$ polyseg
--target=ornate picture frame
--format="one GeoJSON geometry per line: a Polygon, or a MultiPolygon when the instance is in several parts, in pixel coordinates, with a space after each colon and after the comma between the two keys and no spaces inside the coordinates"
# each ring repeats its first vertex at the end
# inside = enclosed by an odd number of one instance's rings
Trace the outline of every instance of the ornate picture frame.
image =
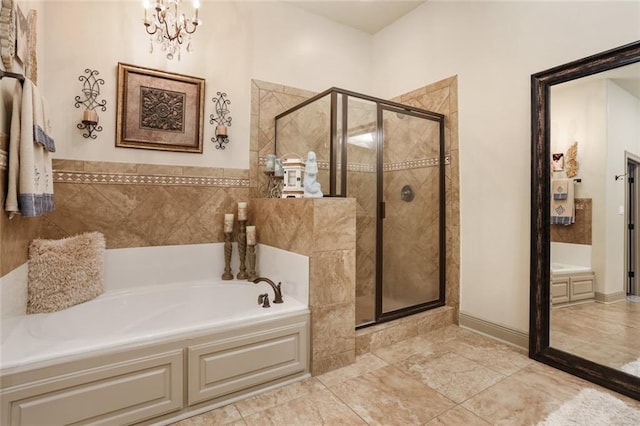
{"type": "Polygon", "coordinates": [[[134,148],[195,153],[203,153],[203,133],[205,80],[201,78],[163,71],[122,63],[118,63],[118,85],[116,131],[116,147],[134,148]]]}

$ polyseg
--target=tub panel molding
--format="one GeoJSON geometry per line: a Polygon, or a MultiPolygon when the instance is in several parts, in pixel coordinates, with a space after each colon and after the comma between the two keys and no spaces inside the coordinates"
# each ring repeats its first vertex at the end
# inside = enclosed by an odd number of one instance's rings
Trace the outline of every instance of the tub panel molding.
{"type": "Polygon", "coordinates": [[[276,387],[310,377],[309,312],[233,328],[210,329],[181,334],[142,345],[138,343],[10,368],[2,370],[0,397],[0,425],[67,424],[148,424],[169,423],[222,406],[276,387]]]}
{"type": "Polygon", "coordinates": [[[551,278],[551,297],[552,305],[567,304],[593,299],[595,295],[596,281],[595,275],[592,271],[580,272],[573,272],[561,273],[552,271],[551,278]]]}
{"type": "Polygon", "coordinates": [[[208,400],[213,399],[277,379],[308,370],[308,351],[306,343],[308,339],[308,322],[299,322],[287,326],[232,338],[224,339],[217,338],[198,345],[192,345],[187,348],[188,366],[188,404],[193,405],[208,400]]]}
{"type": "Polygon", "coordinates": [[[49,374],[56,368],[44,369],[38,372],[42,379],[17,384],[1,391],[2,424],[10,425],[69,424],[79,422],[88,422],[94,424],[121,424],[139,421],[181,409],[183,404],[182,374],[183,370],[183,351],[178,349],[145,357],[132,359],[126,362],[117,362],[66,374],[49,374]]]}

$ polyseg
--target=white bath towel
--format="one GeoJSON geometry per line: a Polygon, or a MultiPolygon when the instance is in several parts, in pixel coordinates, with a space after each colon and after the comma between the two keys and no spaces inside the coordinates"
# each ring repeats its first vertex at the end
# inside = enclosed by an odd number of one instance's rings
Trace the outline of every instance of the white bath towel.
{"type": "Polygon", "coordinates": [[[54,205],[53,194],[53,184],[52,161],[50,153],[55,151],[54,141],[51,135],[51,129],[47,120],[45,103],[36,86],[26,78],[22,87],[17,81],[14,91],[10,131],[8,181],[7,198],[5,202],[5,209],[11,217],[18,212],[26,217],[37,216],[53,210],[54,205]]]}
{"type": "Polygon", "coordinates": [[[551,179],[551,191],[552,195],[551,200],[551,224],[558,224],[569,225],[575,222],[574,182],[572,179],[551,179]],[[555,194],[567,194],[563,197],[555,197],[555,194]]]}

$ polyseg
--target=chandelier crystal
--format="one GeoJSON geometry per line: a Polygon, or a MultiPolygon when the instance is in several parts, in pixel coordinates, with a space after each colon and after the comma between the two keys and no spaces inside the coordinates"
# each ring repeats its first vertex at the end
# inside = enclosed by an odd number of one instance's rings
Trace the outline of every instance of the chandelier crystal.
{"type": "Polygon", "coordinates": [[[180,61],[181,47],[184,41],[187,41],[186,51],[192,52],[191,40],[191,36],[201,24],[198,15],[200,4],[200,0],[193,0],[194,16],[188,20],[185,14],[181,10],[182,0],[156,0],[155,4],[152,9],[149,0],[144,0],[144,23],[146,31],[150,36],[150,45],[149,52],[152,53],[154,42],[160,45],[161,50],[166,53],[167,59],[172,60],[176,55],[180,61]]]}

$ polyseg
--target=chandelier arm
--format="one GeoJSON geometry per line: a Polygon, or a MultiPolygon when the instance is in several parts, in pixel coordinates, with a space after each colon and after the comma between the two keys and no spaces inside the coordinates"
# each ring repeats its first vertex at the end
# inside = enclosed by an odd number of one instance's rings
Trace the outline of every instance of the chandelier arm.
{"type": "Polygon", "coordinates": [[[192,22],[193,28],[192,30],[189,30],[187,21],[186,23],[185,21],[184,29],[187,34],[193,34],[197,30],[198,24],[194,22],[192,22]]]}
{"type": "Polygon", "coordinates": [[[154,23],[153,27],[154,27],[153,31],[149,31],[149,27],[151,27],[151,24],[146,24],[145,22],[145,26],[146,32],[150,35],[155,35],[158,30],[158,28],[154,23]]]}
{"type": "MultiPolygon", "coordinates": [[[[184,42],[186,37],[189,42],[187,48],[187,52],[191,51],[190,37],[185,36],[195,33],[200,23],[198,19],[198,9],[196,9],[194,17],[187,19],[184,13],[181,13],[180,8],[181,0],[169,0],[167,5],[158,4],[155,8],[155,12],[150,20],[147,19],[147,13],[145,9],[145,21],[144,23],[147,34],[156,37],[156,42],[161,45],[163,51],[168,51],[167,56],[171,60],[177,51],[178,60],[180,60],[180,47],[184,42]]],[[[153,52],[153,40],[151,40],[151,46],[150,51],[153,52]]]]}

